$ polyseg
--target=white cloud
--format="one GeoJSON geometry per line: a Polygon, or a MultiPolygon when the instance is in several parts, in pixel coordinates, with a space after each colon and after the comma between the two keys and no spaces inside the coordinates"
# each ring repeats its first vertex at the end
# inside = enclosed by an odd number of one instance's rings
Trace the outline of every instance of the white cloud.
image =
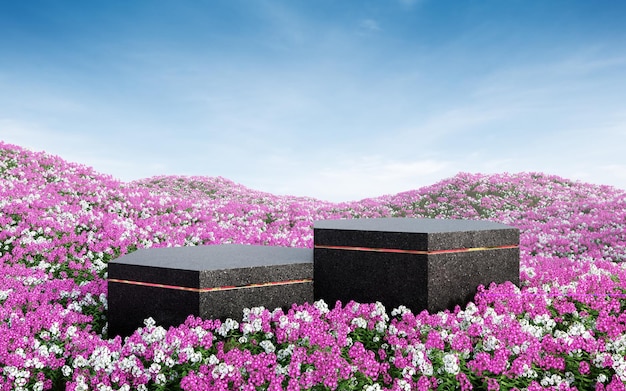
{"type": "Polygon", "coordinates": [[[0,139],[6,143],[13,144],[37,152],[44,151],[49,154],[58,156],[66,161],[85,165],[93,168],[98,172],[109,175],[122,180],[129,180],[161,174],[168,167],[153,157],[147,157],[138,150],[136,154],[128,154],[128,150],[133,148],[122,141],[117,141],[110,135],[105,134],[100,137],[91,133],[61,131],[49,128],[34,122],[28,122],[9,119],[0,119],[0,139]]]}
{"type": "MultiPolygon", "coordinates": [[[[397,193],[418,188],[435,182],[445,176],[454,175],[449,162],[432,159],[419,159],[411,161],[401,161],[392,159],[387,156],[377,155],[361,157],[347,157],[334,160],[329,158],[318,160],[316,166],[290,165],[284,166],[282,171],[265,183],[262,177],[254,179],[255,183],[249,182],[247,186],[274,193],[304,196],[308,196],[331,201],[346,201],[397,193]],[[283,178],[283,182],[278,182],[278,178],[283,178]]],[[[279,158],[278,162],[285,161],[279,158]]]]}
{"type": "Polygon", "coordinates": [[[400,4],[410,7],[418,3],[421,0],[398,0],[400,4]]]}
{"type": "Polygon", "coordinates": [[[360,22],[360,27],[361,27],[366,30],[374,32],[379,31],[381,31],[381,29],[377,21],[376,21],[372,19],[365,19],[360,22]]]}

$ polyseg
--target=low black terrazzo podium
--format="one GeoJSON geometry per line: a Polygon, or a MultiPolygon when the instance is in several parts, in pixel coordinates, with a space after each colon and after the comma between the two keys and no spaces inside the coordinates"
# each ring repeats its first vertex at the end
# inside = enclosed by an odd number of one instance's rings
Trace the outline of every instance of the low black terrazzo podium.
{"type": "Polygon", "coordinates": [[[314,300],[324,299],[327,303],[334,304],[338,299],[344,304],[350,300],[365,303],[380,301],[390,310],[402,304],[416,313],[425,309],[432,313],[459,305],[463,306],[473,299],[478,285],[510,281],[519,286],[519,229],[502,224],[486,221],[424,219],[407,218],[378,218],[374,219],[334,220],[315,221],[314,226],[314,300]]]}
{"type": "Polygon", "coordinates": [[[309,249],[230,244],[227,245],[141,249],[111,261],[108,266],[108,307],[109,335],[127,336],[143,325],[144,318],[152,317],[158,325],[165,327],[180,325],[190,314],[207,319],[224,318],[241,319],[243,308],[263,306],[272,310],[278,307],[288,308],[294,303],[313,302],[313,250],[309,249]]]}

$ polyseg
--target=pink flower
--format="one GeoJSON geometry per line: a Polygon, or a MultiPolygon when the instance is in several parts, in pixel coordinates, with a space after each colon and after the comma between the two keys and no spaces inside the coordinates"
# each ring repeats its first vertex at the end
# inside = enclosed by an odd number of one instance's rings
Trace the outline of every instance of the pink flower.
{"type": "Polygon", "coordinates": [[[590,366],[588,362],[584,361],[581,361],[579,364],[579,370],[580,374],[585,375],[589,374],[590,370],[590,366]]]}

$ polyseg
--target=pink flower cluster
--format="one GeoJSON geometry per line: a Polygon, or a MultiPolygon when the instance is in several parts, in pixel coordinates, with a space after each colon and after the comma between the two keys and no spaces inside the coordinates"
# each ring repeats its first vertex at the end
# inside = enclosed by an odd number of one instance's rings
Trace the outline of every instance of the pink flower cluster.
{"type": "Polygon", "coordinates": [[[340,204],[299,197],[280,196],[254,191],[223,178],[156,177],[126,184],[56,157],[0,142],[0,390],[296,390],[305,389],[320,390],[626,390],[626,192],[611,187],[586,184],[538,173],[490,175],[462,174],[416,191],[340,204]],[[107,338],[106,266],[109,260],[142,247],[237,243],[300,247],[311,247],[313,220],[340,218],[371,218],[392,216],[485,219],[516,226],[521,230],[521,288],[509,283],[478,287],[474,302],[453,311],[415,314],[403,307],[386,309],[378,303],[312,303],[293,307],[287,311],[261,308],[246,309],[243,322],[188,318],[184,324],[165,330],[150,319],[128,339],[107,338]]]}

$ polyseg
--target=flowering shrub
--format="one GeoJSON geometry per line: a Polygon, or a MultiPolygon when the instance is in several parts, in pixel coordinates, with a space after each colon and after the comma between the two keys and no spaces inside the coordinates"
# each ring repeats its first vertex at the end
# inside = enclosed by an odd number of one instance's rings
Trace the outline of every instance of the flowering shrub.
{"type": "Polygon", "coordinates": [[[346,203],[324,202],[310,198],[280,196],[254,191],[222,178],[156,177],[126,184],[56,157],[0,142],[0,390],[399,390],[626,390],[626,192],[610,187],[585,184],[543,174],[477,175],[463,173],[420,190],[346,203]],[[107,303],[106,262],[138,248],[228,243],[241,243],[299,247],[312,247],[312,222],[317,219],[394,217],[485,219],[516,226],[521,230],[521,287],[509,283],[478,287],[474,301],[462,308],[431,314],[425,311],[415,314],[403,307],[387,310],[379,303],[312,303],[292,306],[288,311],[259,308],[245,309],[242,323],[189,317],[184,324],[165,330],[150,319],[129,338],[108,338],[106,316],[107,303]]]}

